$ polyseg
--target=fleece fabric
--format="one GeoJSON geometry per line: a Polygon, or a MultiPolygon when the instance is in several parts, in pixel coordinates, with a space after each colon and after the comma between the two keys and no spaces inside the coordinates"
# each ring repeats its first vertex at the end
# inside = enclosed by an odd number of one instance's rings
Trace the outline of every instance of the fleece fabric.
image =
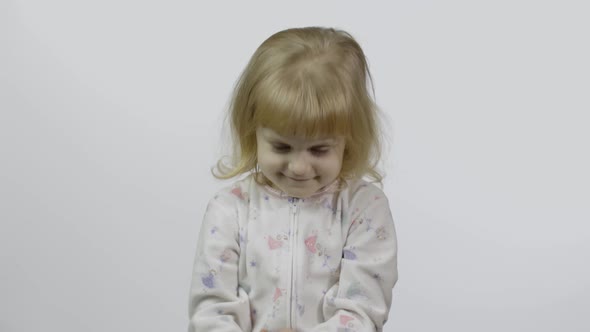
{"type": "Polygon", "coordinates": [[[396,234],[388,200],[380,188],[363,180],[336,182],[308,198],[295,198],[273,188],[259,184],[251,174],[218,192],[209,202],[200,229],[190,291],[189,310],[189,332],[272,332],[287,328],[300,332],[339,331],[381,331],[388,317],[392,298],[392,290],[398,278],[396,234]]]}

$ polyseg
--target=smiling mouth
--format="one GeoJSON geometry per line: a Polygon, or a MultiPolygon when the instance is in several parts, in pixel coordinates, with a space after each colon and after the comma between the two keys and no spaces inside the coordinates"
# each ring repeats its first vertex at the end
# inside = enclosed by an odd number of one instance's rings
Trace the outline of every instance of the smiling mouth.
{"type": "Polygon", "coordinates": [[[288,176],[286,177],[294,181],[300,182],[304,182],[313,179],[311,178],[305,179],[293,178],[288,176]]]}

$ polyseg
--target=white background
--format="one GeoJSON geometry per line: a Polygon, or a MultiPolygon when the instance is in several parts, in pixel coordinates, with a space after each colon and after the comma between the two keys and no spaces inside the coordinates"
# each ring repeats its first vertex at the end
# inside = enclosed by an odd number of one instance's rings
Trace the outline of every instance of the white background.
{"type": "Polygon", "coordinates": [[[374,77],[377,102],[388,115],[391,141],[385,190],[390,199],[398,233],[400,274],[386,331],[515,331],[590,331],[590,159],[589,155],[590,67],[590,6],[584,1],[503,0],[487,1],[269,1],[63,1],[0,1],[0,332],[57,331],[73,332],[186,331],[188,293],[198,229],[208,198],[225,183],[214,180],[209,171],[220,155],[222,116],[235,80],[258,45],[272,33],[289,27],[315,25],[340,27],[354,34],[367,54],[374,77]]]}

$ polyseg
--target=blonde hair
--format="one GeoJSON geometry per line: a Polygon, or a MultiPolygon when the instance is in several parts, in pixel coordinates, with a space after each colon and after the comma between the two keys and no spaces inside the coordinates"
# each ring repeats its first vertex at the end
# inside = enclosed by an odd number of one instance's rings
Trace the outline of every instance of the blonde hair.
{"type": "Polygon", "coordinates": [[[283,30],[271,36],[258,47],[236,84],[230,105],[228,114],[234,145],[233,158],[228,166],[221,158],[218,162],[216,169],[212,169],[213,175],[220,179],[228,179],[252,171],[258,174],[256,128],[267,127],[284,136],[295,135],[311,138],[331,136],[345,136],[345,148],[340,179],[354,179],[366,176],[380,184],[383,177],[376,169],[381,155],[381,132],[377,122],[378,109],[369,92],[368,86],[373,87],[372,80],[364,53],[360,46],[348,32],[331,28],[308,27],[283,30]]]}

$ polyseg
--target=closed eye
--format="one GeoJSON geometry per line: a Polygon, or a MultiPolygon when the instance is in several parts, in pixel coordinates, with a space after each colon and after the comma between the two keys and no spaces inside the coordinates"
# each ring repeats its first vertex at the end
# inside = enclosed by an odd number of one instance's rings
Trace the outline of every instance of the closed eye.
{"type": "Polygon", "coordinates": [[[273,145],[273,149],[275,152],[282,153],[286,153],[290,151],[291,149],[292,148],[288,145],[282,144],[275,144],[273,145]]]}
{"type": "Polygon", "coordinates": [[[310,149],[311,153],[317,156],[320,156],[325,154],[329,152],[330,148],[326,146],[320,146],[316,147],[313,147],[310,149]]]}

